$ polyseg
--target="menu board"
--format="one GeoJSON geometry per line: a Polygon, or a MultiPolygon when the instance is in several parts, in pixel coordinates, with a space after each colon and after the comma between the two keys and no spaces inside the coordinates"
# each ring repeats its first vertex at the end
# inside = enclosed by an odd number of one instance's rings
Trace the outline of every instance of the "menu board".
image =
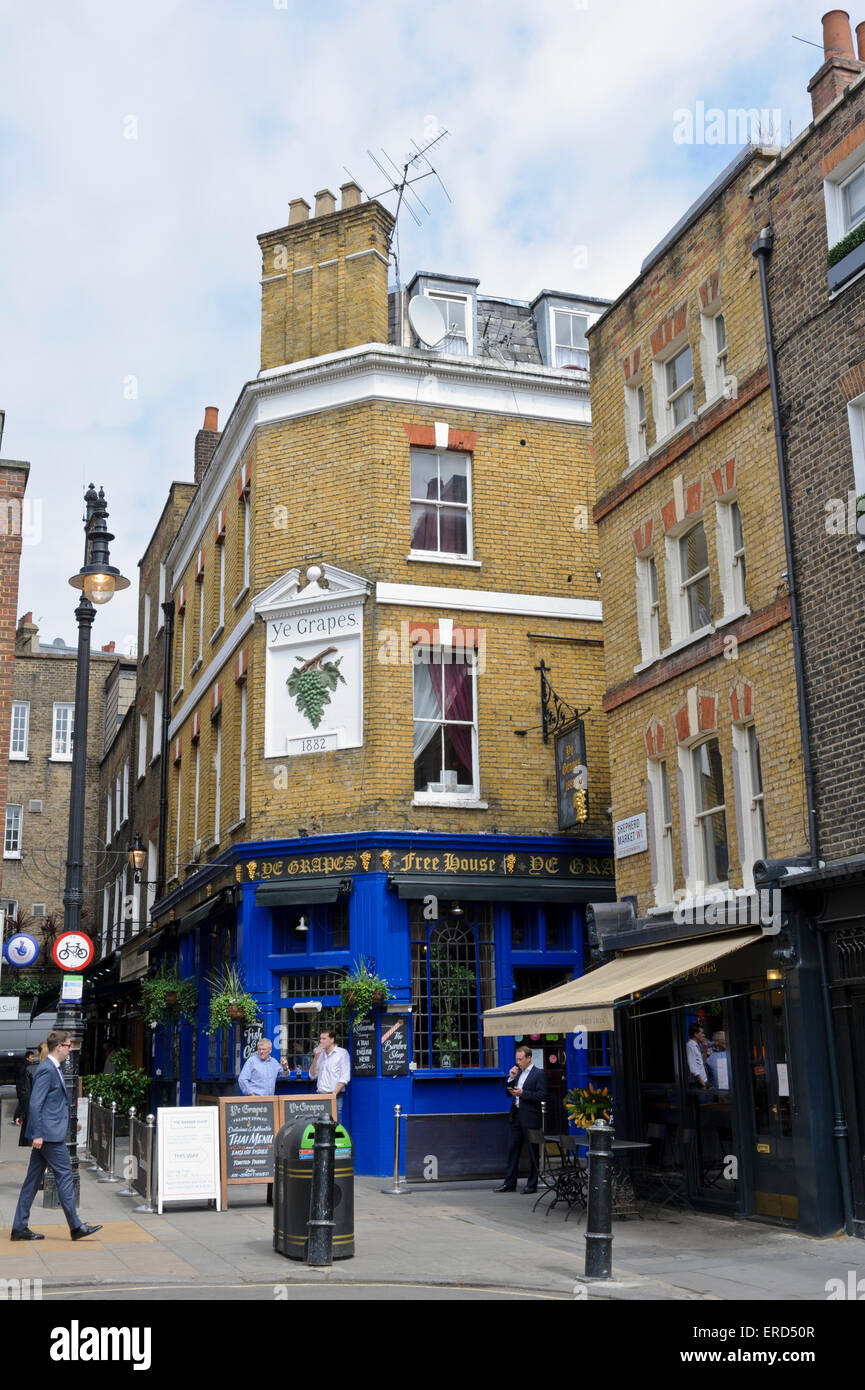
{"type": "Polygon", "coordinates": [[[376,1040],[376,1027],[373,1021],[369,1020],[355,1023],[352,1032],[353,1045],[352,1070],[352,1075],[373,1077],[377,1075],[376,1040]]]}
{"type": "Polygon", "coordinates": [[[382,1071],[383,1076],[399,1076],[408,1074],[408,1016],[384,1014],[380,1018],[382,1071]]]}
{"type": "Polygon", "coordinates": [[[157,1111],[157,1146],[158,1150],[157,1173],[157,1209],[161,1215],[165,1201],[213,1200],[220,1211],[219,1150],[218,1117],[216,1109],[209,1107],[161,1107],[157,1111]]]}
{"type": "Polygon", "coordinates": [[[312,1120],[329,1113],[335,1122],[337,1120],[335,1098],[329,1093],[311,1093],[303,1095],[285,1096],[280,1095],[277,1099],[280,1110],[280,1127],[306,1115],[312,1120]]]}
{"type": "Polygon", "coordinates": [[[223,1205],[227,1205],[227,1185],[240,1183],[272,1183],[274,1176],[274,1137],[278,1113],[276,1097],[251,1096],[239,1098],[220,1098],[221,1180],[223,1205]]]}

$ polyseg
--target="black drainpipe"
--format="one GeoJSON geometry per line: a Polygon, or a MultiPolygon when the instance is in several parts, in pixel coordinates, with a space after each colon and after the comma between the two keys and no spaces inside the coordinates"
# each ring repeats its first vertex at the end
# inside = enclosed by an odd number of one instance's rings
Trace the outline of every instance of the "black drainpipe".
{"type": "Polygon", "coordinates": [[[168,810],[167,788],[168,770],[169,731],[171,716],[171,690],[174,607],[173,600],[161,604],[165,619],[163,691],[161,750],[159,818],[157,853],[157,879],[155,900],[159,901],[165,895],[165,863],[168,810]]]}
{"type": "MultiPolygon", "coordinates": [[[[767,353],[767,363],[778,466],[791,620],[799,724],[804,766],[810,860],[816,870],[820,865],[811,746],[806,704],[801,632],[789,508],[786,454],[779,402],[774,343],[767,278],[767,264],[773,250],[774,234],[772,225],[762,229],[751,250],[758,263],[767,353]]],[[[833,1125],[844,1213],[845,1230],[849,1236],[853,1234],[853,1209],[848,1146],[848,1128],[843,1104],[824,939],[821,932],[816,931],[821,976],[823,1007],[833,1104],[833,1125]]]]}

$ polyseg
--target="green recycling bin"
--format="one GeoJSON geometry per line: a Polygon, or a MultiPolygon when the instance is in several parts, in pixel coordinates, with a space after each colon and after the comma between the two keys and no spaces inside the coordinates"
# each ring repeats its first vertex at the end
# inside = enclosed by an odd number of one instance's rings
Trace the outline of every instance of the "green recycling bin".
{"type": "MultiPolygon", "coordinates": [[[[301,1261],[306,1259],[313,1173],[315,1122],[308,1116],[300,1116],[281,1128],[275,1140],[273,1249],[284,1256],[301,1261]]],[[[354,1234],[353,1146],[349,1134],[341,1124],[335,1130],[334,1176],[334,1226],[332,1255],[334,1260],[353,1257],[355,1253],[354,1234]]]]}

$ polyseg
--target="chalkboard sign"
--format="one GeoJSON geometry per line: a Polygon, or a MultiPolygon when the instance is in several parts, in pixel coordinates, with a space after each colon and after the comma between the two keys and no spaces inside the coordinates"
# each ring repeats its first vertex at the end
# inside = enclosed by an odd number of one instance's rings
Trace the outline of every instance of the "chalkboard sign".
{"type": "Polygon", "coordinates": [[[273,1149],[277,1115],[275,1097],[245,1097],[241,1098],[221,1098],[220,1104],[221,1156],[221,1173],[223,1192],[223,1205],[227,1204],[227,1184],[232,1183],[271,1183],[274,1175],[274,1158],[273,1149]]]}
{"type": "Polygon", "coordinates": [[[406,1015],[395,1015],[383,1014],[380,1021],[381,1039],[382,1074],[386,1076],[399,1076],[408,1074],[408,1019],[406,1015]]]}
{"type": "Polygon", "coordinates": [[[334,1097],[329,1093],[310,1093],[304,1095],[284,1096],[280,1095],[277,1099],[280,1110],[280,1127],[302,1116],[308,1116],[313,1120],[329,1113],[335,1122],[337,1117],[334,1097]]]}
{"type": "Polygon", "coordinates": [[[369,1021],[363,1021],[355,1024],[352,1031],[353,1043],[352,1074],[356,1076],[367,1076],[372,1077],[377,1075],[376,1042],[375,1022],[369,1021]]]}

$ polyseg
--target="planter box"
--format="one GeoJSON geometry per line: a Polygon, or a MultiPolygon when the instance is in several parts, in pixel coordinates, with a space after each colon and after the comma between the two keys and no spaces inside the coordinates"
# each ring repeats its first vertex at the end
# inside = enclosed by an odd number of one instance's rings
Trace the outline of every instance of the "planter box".
{"type": "Polygon", "coordinates": [[[830,292],[834,292],[855,275],[865,268],[865,242],[862,242],[837,263],[829,268],[827,278],[830,292]]]}

